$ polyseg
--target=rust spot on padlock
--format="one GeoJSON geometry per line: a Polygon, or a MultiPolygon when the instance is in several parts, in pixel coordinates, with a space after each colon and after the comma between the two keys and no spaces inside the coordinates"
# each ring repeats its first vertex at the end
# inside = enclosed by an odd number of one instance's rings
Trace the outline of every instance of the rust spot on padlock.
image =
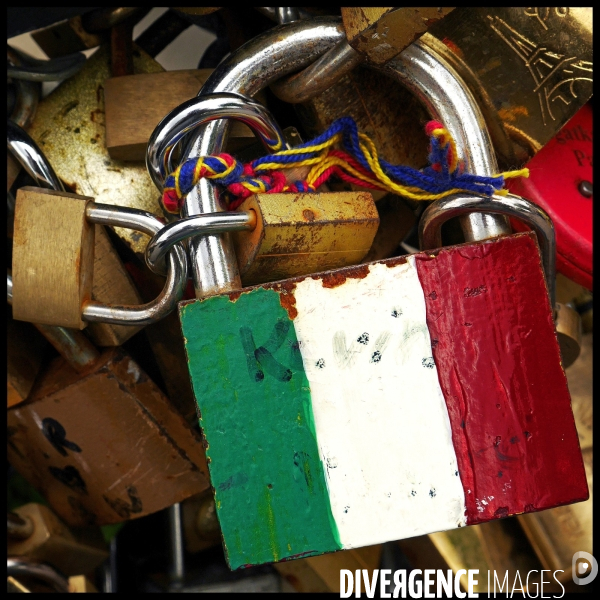
{"type": "Polygon", "coordinates": [[[294,293],[296,287],[296,283],[291,281],[287,281],[274,285],[273,289],[279,293],[279,298],[281,306],[287,311],[289,318],[293,320],[297,316],[298,312],[295,305],[296,303],[296,299],[294,293]]]}
{"type": "Polygon", "coordinates": [[[238,300],[242,293],[242,291],[235,291],[228,294],[229,298],[229,299],[231,302],[235,302],[238,300]]]}
{"type": "Polygon", "coordinates": [[[311,222],[315,220],[315,215],[313,211],[309,209],[305,209],[302,213],[303,219],[306,221],[311,222]]]}
{"type": "Polygon", "coordinates": [[[322,282],[322,286],[326,288],[334,288],[344,284],[347,278],[358,279],[364,279],[368,274],[370,269],[368,265],[362,265],[349,268],[334,272],[324,274],[320,278],[322,282]]]}

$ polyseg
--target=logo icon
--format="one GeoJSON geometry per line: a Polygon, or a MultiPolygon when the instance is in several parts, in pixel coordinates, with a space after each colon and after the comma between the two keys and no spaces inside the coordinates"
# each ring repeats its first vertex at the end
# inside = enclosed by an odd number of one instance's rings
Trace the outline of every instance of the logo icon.
{"type": "Polygon", "coordinates": [[[574,583],[578,585],[585,585],[591,583],[596,577],[598,573],[598,564],[595,558],[591,554],[584,551],[578,551],[573,555],[572,562],[572,572],[574,583]]]}

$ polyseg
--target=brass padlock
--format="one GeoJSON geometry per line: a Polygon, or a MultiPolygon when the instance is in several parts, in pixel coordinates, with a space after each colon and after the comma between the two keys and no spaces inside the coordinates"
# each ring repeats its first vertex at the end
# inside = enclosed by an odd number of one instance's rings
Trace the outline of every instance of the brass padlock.
{"type": "Polygon", "coordinates": [[[81,329],[90,321],[122,325],[144,325],[159,320],[171,311],[183,294],[187,275],[187,266],[181,246],[174,246],[168,262],[168,274],[164,290],[154,301],[141,305],[105,304],[92,299],[94,232],[92,223],[125,225],[146,233],[155,233],[162,228],[162,223],[146,212],[95,203],[90,198],[38,188],[26,187],[17,192],[13,257],[13,315],[15,319],[81,329]],[[47,243],[48,235],[54,240],[53,252],[48,252],[47,243]],[[65,231],[63,227],[67,217],[70,221],[65,231]]]}
{"type": "Polygon", "coordinates": [[[254,194],[240,205],[239,211],[254,211],[257,216],[257,225],[252,232],[235,232],[234,245],[241,277],[246,286],[359,263],[370,250],[379,225],[379,217],[370,192],[331,192],[310,194],[254,194]]]}
{"type": "Polygon", "coordinates": [[[39,188],[24,187],[18,190],[15,214],[15,228],[13,254],[13,315],[15,319],[81,329],[86,325],[81,318],[81,310],[84,302],[91,300],[95,233],[93,226],[86,219],[86,204],[92,199],[75,195],[56,192],[39,188]],[[53,235],[56,242],[48,242],[53,235]],[[59,240],[61,246],[53,248],[59,240]]]}
{"type": "MultiPolygon", "coordinates": [[[[276,194],[255,194],[244,201],[236,212],[188,217],[167,225],[148,245],[146,253],[147,265],[159,273],[162,257],[174,242],[200,234],[208,235],[217,231],[237,231],[234,239],[241,276],[246,283],[269,281],[359,263],[371,248],[379,223],[378,215],[370,192],[328,192],[319,194],[284,193],[276,194]]],[[[148,145],[149,153],[148,164],[154,180],[159,186],[175,145],[192,129],[223,116],[242,121],[251,127],[268,147],[275,139],[283,143],[283,135],[272,116],[262,105],[236,94],[215,94],[188,100],[167,115],[155,130],[148,145]]]]}
{"type": "Polygon", "coordinates": [[[589,99],[593,92],[593,7],[540,8],[518,7],[460,7],[430,29],[420,40],[442,55],[464,80],[480,107],[501,166],[513,169],[523,165],[538,152],[589,99]]]}

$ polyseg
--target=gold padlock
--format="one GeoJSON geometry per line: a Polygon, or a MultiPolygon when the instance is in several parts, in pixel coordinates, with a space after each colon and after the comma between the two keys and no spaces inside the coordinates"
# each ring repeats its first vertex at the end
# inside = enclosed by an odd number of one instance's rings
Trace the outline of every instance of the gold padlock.
{"type": "Polygon", "coordinates": [[[246,286],[355,264],[361,261],[370,249],[379,224],[379,217],[370,192],[332,192],[320,194],[256,194],[246,199],[240,207],[240,211],[254,211],[257,216],[257,225],[252,232],[235,232],[234,245],[242,278],[246,286]]]}
{"type": "Polygon", "coordinates": [[[25,187],[17,191],[13,245],[13,317],[18,320],[82,329],[87,325],[80,317],[84,302],[91,299],[95,233],[94,227],[86,218],[86,206],[91,198],[39,188],[25,187]]]}
{"type": "MultiPolygon", "coordinates": [[[[97,301],[109,304],[140,304],[140,297],[109,238],[103,225],[95,224],[94,264],[94,281],[91,296],[97,301]]],[[[19,163],[24,165],[26,169],[39,185],[45,188],[49,187],[59,193],[65,188],[54,172],[52,167],[37,145],[24,130],[9,122],[8,132],[9,156],[14,152],[19,163]]],[[[141,327],[102,323],[92,323],[87,331],[95,343],[101,346],[115,346],[121,344],[138,331],[141,327]]],[[[12,229],[14,218],[14,214],[9,216],[9,224],[12,229]]],[[[9,234],[12,239],[13,232],[9,234]]]]}

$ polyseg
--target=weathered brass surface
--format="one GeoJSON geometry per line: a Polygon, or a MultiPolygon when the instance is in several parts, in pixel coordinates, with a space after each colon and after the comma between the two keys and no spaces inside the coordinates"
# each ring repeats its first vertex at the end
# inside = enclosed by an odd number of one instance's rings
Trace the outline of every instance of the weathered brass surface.
{"type": "Polygon", "coordinates": [[[34,187],[22,187],[17,192],[14,224],[13,247],[13,317],[18,320],[81,329],[87,324],[81,319],[82,305],[91,299],[94,258],[94,227],[87,222],[85,215],[86,204],[91,198],[34,187]]]}
{"type": "MultiPolygon", "coordinates": [[[[474,586],[474,591],[480,593],[487,591],[487,583],[485,575],[488,570],[492,568],[483,553],[481,540],[473,526],[463,529],[434,533],[427,536],[445,563],[443,567],[452,569],[455,574],[461,569],[479,569],[478,585],[474,586]]],[[[468,589],[467,573],[461,576],[460,582],[463,589],[468,589]]],[[[405,543],[410,546],[410,539],[405,543]]]]}
{"type": "Polygon", "coordinates": [[[368,135],[374,142],[381,157],[392,163],[421,168],[427,166],[428,139],[424,131],[424,125],[429,119],[426,109],[414,96],[410,91],[377,71],[366,67],[357,67],[320,95],[301,105],[297,105],[299,116],[309,136],[313,136],[323,132],[334,120],[343,116],[350,116],[357,122],[358,130],[368,135]]]}
{"type": "Polygon", "coordinates": [[[458,8],[442,21],[433,26],[421,39],[436,49],[454,66],[470,88],[483,111],[501,167],[518,168],[524,164],[555,135],[558,131],[592,95],[592,7],[542,8],[469,8],[458,8]]]}
{"type": "Polygon", "coordinates": [[[239,208],[243,211],[254,210],[257,216],[257,226],[252,232],[236,232],[233,237],[236,254],[244,285],[250,285],[332,269],[359,263],[369,251],[379,224],[379,218],[371,194],[367,192],[336,192],[319,194],[256,194],[248,198],[239,208]]]}
{"type": "MultiPolygon", "coordinates": [[[[93,274],[92,297],[96,301],[108,304],[131,305],[142,304],[141,297],[117,253],[105,230],[104,226],[95,224],[95,241],[93,274]]],[[[120,345],[136,333],[141,330],[141,326],[128,326],[103,323],[88,323],[87,333],[97,345],[102,347],[120,345]]]]}
{"type": "MultiPolygon", "coordinates": [[[[110,155],[114,159],[126,161],[144,161],[147,145],[151,135],[158,123],[172,110],[182,103],[196,96],[198,92],[213,71],[212,69],[198,69],[141,74],[110,78],[105,82],[106,136],[106,146],[110,155]]],[[[238,121],[234,121],[226,148],[230,151],[234,151],[242,145],[254,142],[254,135],[250,129],[238,121]]]]}
{"type": "Polygon", "coordinates": [[[9,408],[26,400],[34,384],[43,362],[43,358],[47,345],[43,337],[39,335],[31,324],[23,322],[15,321],[9,316],[7,322],[7,407],[9,408]]]}
{"type": "Polygon", "coordinates": [[[150,514],[209,488],[206,460],[200,438],[174,409],[156,386],[133,360],[118,349],[107,350],[87,374],[77,374],[60,358],[55,360],[43,374],[27,402],[7,411],[8,431],[8,460],[45,498],[52,509],[69,525],[99,525],[120,522],[150,514]]]}
{"type": "MultiPolygon", "coordinates": [[[[189,374],[181,329],[177,312],[173,311],[163,319],[144,327],[144,335],[151,349],[161,376],[167,396],[172,406],[185,418],[187,422],[194,425],[198,423],[197,406],[192,389],[189,374]]],[[[150,301],[159,294],[164,284],[164,279],[145,267],[138,267],[130,263],[128,266],[131,274],[144,302],[150,301]]]]}
{"type": "Polygon", "coordinates": [[[77,538],[71,530],[46,506],[35,503],[28,503],[14,510],[21,517],[29,519],[33,522],[33,534],[26,539],[18,540],[7,538],[7,551],[9,556],[26,556],[32,559],[48,563],[61,571],[65,575],[75,575],[81,573],[90,573],[109,556],[99,530],[95,531],[87,530],[85,542],[81,537],[77,538]]]}
{"type": "MultiPolygon", "coordinates": [[[[273,565],[282,576],[299,592],[340,592],[340,569],[349,570],[353,573],[359,569],[368,571],[369,582],[373,576],[373,570],[379,568],[382,546],[376,545],[355,549],[347,550],[301,559],[277,563],[273,565]]],[[[361,592],[365,594],[364,583],[360,583],[361,592]]]]}
{"type": "Polygon", "coordinates": [[[146,327],[144,331],[157,363],[160,374],[164,383],[167,395],[171,403],[190,424],[198,422],[197,408],[190,381],[180,324],[176,310],[163,319],[146,327]]]}
{"type": "MultiPolygon", "coordinates": [[[[460,569],[468,570],[475,569],[479,571],[473,591],[479,593],[490,593],[494,591],[494,573],[500,577],[500,584],[508,572],[509,591],[517,577],[517,571],[522,579],[524,589],[533,594],[539,587],[541,579],[540,570],[542,566],[529,545],[515,518],[508,518],[487,523],[400,541],[400,546],[415,568],[426,569],[451,569],[456,574],[460,569]],[[527,582],[527,574],[534,570],[527,582]]],[[[560,586],[550,578],[552,583],[544,583],[544,591],[561,591],[560,586]]],[[[468,590],[468,574],[462,573],[460,580],[462,590],[468,590]]],[[[500,591],[497,583],[495,591],[500,591]]]]}
{"type": "Polygon", "coordinates": [[[571,579],[572,559],[574,552],[581,551],[592,553],[593,541],[593,420],[592,386],[593,366],[593,337],[591,333],[583,336],[583,343],[580,357],[566,372],[575,420],[584,461],[591,497],[585,502],[559,507],[550,510],[520,516],[519,520],[544,567],[553,570],[561,569],[565,572],[560,574],[560,579],[565,582],[571,579]]]}
{"type": "MultiPolygon", "coordinates": [[[[88,60],[80,72],[62,84],[39,104],[35,117],[28,132],[38,144],[59,177],[73,190],[80,194],[94,197],[96,202],[136,208],[148,211],[162,218],[164,214],[159,204],[159,193],[152,181],[143,163],[134,164],[111,160],[105,145],[104,83],[109,76],[110,58],[108,48],[102,45],[88,60]]],[[[145,234],[121,228],[114,228],[115,232],[141,260],[149,238],[145,234]]],[[[134,46],[134,71],[138,73],[160,72],[164,69],[142,50],[134,46]]]]}
{"type": "Polygon", "coordinates": [[[405,48],[422,35],[428,28],[451,12],[455,8],[411,7],[342,7],[341,12],[347,38],[351,46],[357,51],[365,55],[368,60],[375,64],[383,64],[398,54],[405,48]]]}

